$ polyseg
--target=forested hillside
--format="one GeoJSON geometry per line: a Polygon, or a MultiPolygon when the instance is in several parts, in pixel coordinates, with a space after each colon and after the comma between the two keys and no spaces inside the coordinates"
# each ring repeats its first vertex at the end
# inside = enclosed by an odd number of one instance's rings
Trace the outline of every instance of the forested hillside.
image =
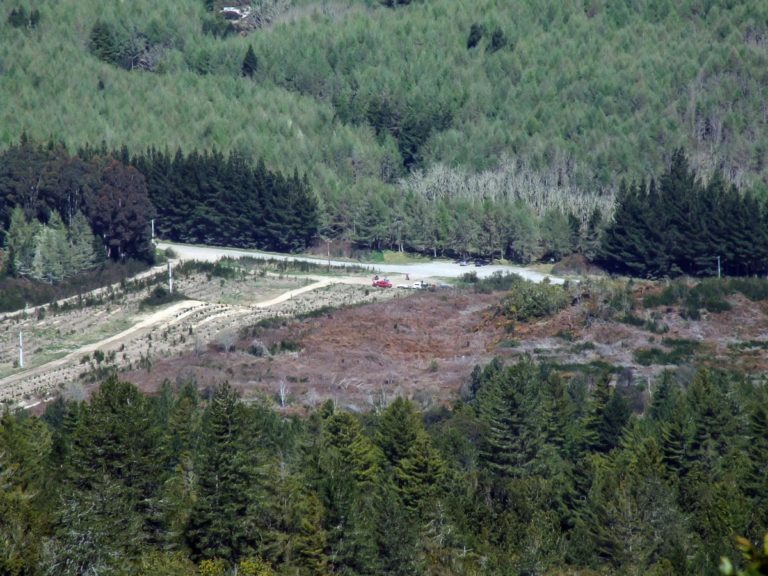
{"type": "Polygon", "coordinates": [[[198,1],[108,3],[67,0],[5,4],[0,42],[0,144],[10,146],[25,131],[36,141],[63,141],[72,153],[82,146],[127,147],[132,155],[154,148],[172,156],[176,152],[235,151],[275,172],[304,174],[319,203],[320,232],[376,248],[385,246],[446,253],[505,252],[495,238],[463,236],[500,202],[509,218],[527,228],[534,245],[508,250],[506,256],[526,261],[553,252],[539,241],[561,219],[575,218],[583,238],[595,209],[609,218],[622,176],[633,181],[665,169],[675,149],[684,145],[696,172],[708,177],[715,169],[742,188],[765,187],[767,173],[768,6],[758,1],[548,2],[485,0],[469,3],[438,0],[412,2],[268,0],[253,3],[252,26],[240,34],[218,14],[222,3],[198,1]],[[423,230],[436,221],[451,234],[431,239],[423,230]]]}
{"type": "Polygon", "coordinates": [[[192,383],[165,387],[157,398],[144,397],[135,387],[112,378],[87,403],[56,401],[42,418],[6,413],[0,419],[0,570],[5,574],[244,575],[546,574],[715,575],[719,556],[732,554],[731,533],[757,538],[768,524],[767,419],[765,389],[748,378],[702,369],[694,374],[668,374],[653,384],[652,402],[644,404],[642,390],[630,385],[611,388],[606,377],[565,379],[549,367],[526,361],[506,367],[497,361],[476,370],[452,411],[441,408],[422,414],[401,398],[377,412],[358,417],[326,403],[306,419],[286,418],[263,404],[243,404],[227,384],[199,393],[192,383]]]}

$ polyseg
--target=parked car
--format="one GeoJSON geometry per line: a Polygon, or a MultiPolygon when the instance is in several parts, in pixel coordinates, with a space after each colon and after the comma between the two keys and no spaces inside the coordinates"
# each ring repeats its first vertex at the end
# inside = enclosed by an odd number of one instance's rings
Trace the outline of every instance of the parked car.
{"type": "Polygon", "coordinates": [[[374,280],[372,285],[373,287],[384,288],[392,288],[392,283],[387,278],[383,278],[383,279],[374,280]]]}
{"type": "Polygon", "coordinates": [[[467,260],[461,260],[460,262],[459,260],[459,265],[462,266],[467,266],[468,264],[467,260]]]}

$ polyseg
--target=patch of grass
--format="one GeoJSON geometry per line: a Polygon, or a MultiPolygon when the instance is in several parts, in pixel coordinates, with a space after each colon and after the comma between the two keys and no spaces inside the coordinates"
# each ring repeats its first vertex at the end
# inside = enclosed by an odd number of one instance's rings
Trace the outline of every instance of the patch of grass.
{"type": "Polygon", "coordinates": [[[377,264],[406,264],[420,262],[426,260],[422,257],[413,253],[387,250],[382,251],[372,251],[362,260],[377,264]]]}
{"type": "Polygon", "coordinates": [[[663,345],[672,349],[667,351],[657,347],[647,348],[642,348],[635,350],[634,355],[635,361],[639,364],[644,366],[673,364],[677,365],[687,361],[693,357],[700,347],[700,343],[696,341],[685,339],[673,339],[670,338],[662,340],[663,345]]]}
{"type": "Polygon", "coordinates": [[[518,340],[514,339],[507,339],[500,342],[499,341],[498,347],[501,348],[513,348],[517,347],[521,344],[518,340]]]}
{"type": "Polygon", "coordinates": [[[581,342],[574,345],[570,350],[574,353],[579,353],[590,350],[595,350],[596,347],[594,343],[590,341],[584,341],[586,342],[581,342]]]}

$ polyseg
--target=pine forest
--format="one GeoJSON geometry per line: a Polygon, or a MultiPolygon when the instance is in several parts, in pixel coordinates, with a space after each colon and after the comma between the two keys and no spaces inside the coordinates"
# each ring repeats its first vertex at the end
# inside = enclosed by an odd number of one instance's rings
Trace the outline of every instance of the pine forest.
{"type": "Polygon", "coordinates": [[[768,2],[761,0],[6,0],[0,3],[0,576],[768,576],[768,2]]]}

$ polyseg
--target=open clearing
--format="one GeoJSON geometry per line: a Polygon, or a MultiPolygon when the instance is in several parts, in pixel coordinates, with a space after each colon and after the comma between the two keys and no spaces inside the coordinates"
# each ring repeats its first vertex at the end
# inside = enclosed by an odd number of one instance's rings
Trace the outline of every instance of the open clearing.
{"type": "Polygon", "coordinates": [[[491,314],[502,294],[478,294],[468,290],[410,292],[406,298],[329,311],[316,317],[265,323],[251,328],[226,351],[215,347],[159,361],[149,370],[133,370],[124,376],[149,392],[155,391],[166,378],[175,384],[192,379],[203,389],[227,380],[241,391],[244,398],[266,397],[285,410],[302,412],[328,399],[351,410],[361,411],[385,405],[399,395],[409,398],[424,408],[453,401],[461,395],[475,365],[482,365],[497,356],[511,360],[527,355],[549,363],[565,373],[580,374],[589,379],[609,372],[615,385],[642,384],[645,388],[639,401],[648,402],[654,377],[664,370],[671,369],[693,374],[688,368],[691,363],[761,372],[768,370],[768,302],[754,303],[739,295],[728,298],[733,309],[720,313],[704,313],[699,321],[684,319],[676,307],[642,311],[666,327],[662,334],[611,319],[595,317],[595,301],[586,298],[550,318],[517,325],[512,333],[491,314]],[[645,349],[657,355],[648,363],[642,353],[645,349]]]}
{"type": "Polygon", "coordinates": [[[236,337],[239,327],[253,323],[266,316],[282,317],[305,313],[323,307],[370,302],[399,296],[396,290],[381,291],[370,288],[368,277],[351,275],[344,277],[255,273],[251,270],[229,278],[218,278],[201,272],[177,277],[173,286],[186,298],[160,307],[141,307],[141,302],[164,277],[159,275],[137,291],[114,288],[101,292],[102,300],[87,306],[53,309],[49,307],[0,317],[0,401],[28,405],[75,383],[93,381],[118,368],[149,367],[159,359],[171,357],[187,351],[200,351],[212,346],[223,346],[236,337]],[[24,368],[19,367],[19,333],[24,334],[24,368]]]}
{"type": "MultiPolygon", "coordinates": [[[[82,398],[108,374],[117,372],[150,393],[167,380],[177,383],[192,379],[203,389],[228,380],[247,397],[268,397],[285,410],[302,411],[328,399],[357,411],[385,404],[397,396],[405,396],[426,407],[456,399],[474,367],[496,356],[512,358],[528,355],[554,365],[563,371],[591,376],[611,372],[615,382],[649,382],[662,370],[698,363],[761,372],[768,370],[768,302],[752,302],[737,294],[729,297],[732,310],[688,320],[674,307],[644,311],[639,304],[646,287],[636,293],[637,313],[665,328],[663,333],[596,314],[595,297],[582,299],[551,318],[516,326],[512,332],[491,313],[502,294],[482,294],[453,288],[430,291],[371,288],[369,273],[309,267],[313,273],[287,273],[289,265],[242,259],[216,271],[203,265],[176,275],[174,286],[184,298],[159,307],[141,307],[141,303],[165,277],[146,275],[140,283],[101,290],[87,305],[0,316],[0,402],[31,407],[63,390],[69,397],[82,398]],[[18,332],[24,334],[25,366],[18,367],[18,332]]],[[[405,275],[392,275],[393,285],[406,283],[405,275]]]]}

